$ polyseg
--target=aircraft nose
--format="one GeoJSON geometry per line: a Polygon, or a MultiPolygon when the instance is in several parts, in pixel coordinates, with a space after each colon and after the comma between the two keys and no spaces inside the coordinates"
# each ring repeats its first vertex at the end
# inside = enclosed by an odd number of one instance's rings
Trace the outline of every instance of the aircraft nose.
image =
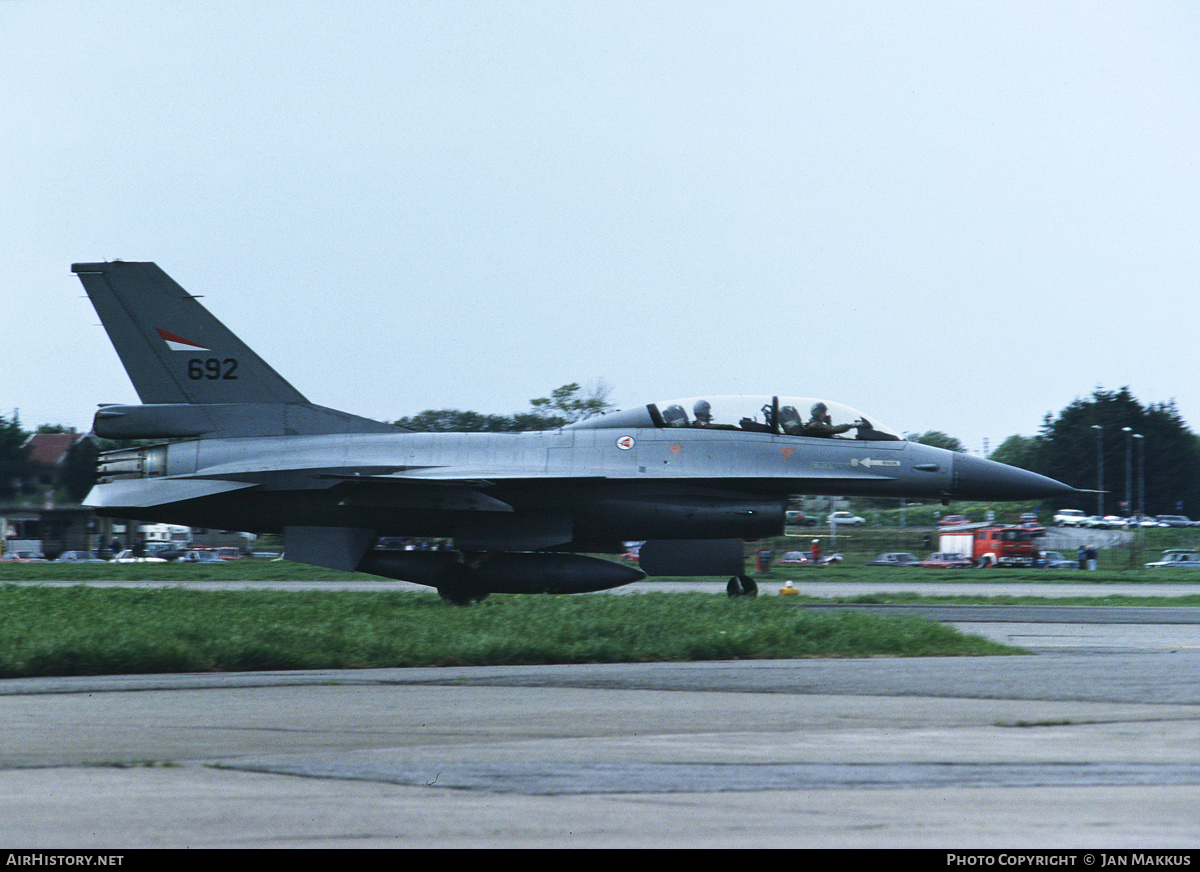
{"type": "Polygon", "coordinates": [[[962,499],[997,500],[1003,501],[1037,499],[1077,492],[1075,488],[1051,478],[1009,465],[960,453],[954,455],[953,491],[952,496],[962,499]]]}

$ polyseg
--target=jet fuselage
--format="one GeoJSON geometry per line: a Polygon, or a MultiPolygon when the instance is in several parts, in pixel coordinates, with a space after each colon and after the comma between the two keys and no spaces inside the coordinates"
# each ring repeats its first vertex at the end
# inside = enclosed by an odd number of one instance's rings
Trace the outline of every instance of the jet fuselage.
{"type": "Polygon", "coordinates": [[[85,501],[105,516],[282,535],[287,558],[330,568],[362,571],[434,585],[449,599],[469,601],[493,592],[577,592],[605,589],[651,575],[733,575],[730,592],[754,589],[744,572],[745,542],[782,533],[787,502],[792,494],[1007,500],[1041,498],[1074,489],[1031,472],[904,440],[895,432],[839,403],[809,398],[704,396],[634,407],[553,430],[522,433],[416,433],[311,403],[155,264],[115,262],[74,264],[143,404],[101,406],[93,430],[106,439],[167,440],[162,444],[107,453],[102,457],[99,480],[85,501]],[[376,546],[380,537],[449,538],[453,551],[398,552],[376,546]],[[615,552],[626,540],[643,541],[639,570],[576,552],[615,552]]]}

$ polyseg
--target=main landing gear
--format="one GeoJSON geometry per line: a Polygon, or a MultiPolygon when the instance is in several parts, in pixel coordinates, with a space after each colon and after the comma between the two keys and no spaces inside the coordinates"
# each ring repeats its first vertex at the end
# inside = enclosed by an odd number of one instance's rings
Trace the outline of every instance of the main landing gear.
{"type": "Polygon", "coordinates": [[[753,597],[757,596],[758,592],[758,588],[754,580],[747,576],[736,576],[731,578],[727,585],[727,592],[729,597],[738,597],[742,596],[753,597]]]}
{"type": "Polygon", "coordinates": [[[437,589],[439,595],[443,601],[456,605],[465,606],[475,604],[484,600],[488,595],[488,591],[482,589],[475,581],[476,570],[471,566],[464,564],[450,564],[442,573],[437,589]]]}

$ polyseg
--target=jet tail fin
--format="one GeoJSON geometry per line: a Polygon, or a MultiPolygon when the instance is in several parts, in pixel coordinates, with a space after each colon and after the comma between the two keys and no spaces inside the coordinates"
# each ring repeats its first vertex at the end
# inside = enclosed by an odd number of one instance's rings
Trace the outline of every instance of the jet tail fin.
{"type": "Polygon", "coordinates": [[[72,264],[93,304],[143,404],[288,403],[308,403],[304,397],[154,263],[117,262],[72,264]]]}
{"type": "Polygon", "coordinates": [[[108,438],[171,438],[317,434],[361,432],[396,432],[394,426],[312,404],[153,262],[116,262],[73,264],[144,406],[104,406],[96,416],[95,433],[108,438]]]}

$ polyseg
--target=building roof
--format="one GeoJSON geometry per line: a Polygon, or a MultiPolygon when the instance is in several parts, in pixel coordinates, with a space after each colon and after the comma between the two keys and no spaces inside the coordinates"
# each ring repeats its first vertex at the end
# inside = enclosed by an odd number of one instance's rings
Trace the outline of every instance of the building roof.
{"type": "Polygon", "coordinates": [[[73,431],[65,433],[40,433],[32,435],[26,442],[30,449],[29,456],[30,462],[36,465],[46,467],[53,467],[61,464],[72,446],[82,438],[83,434],[73,431]]]}

